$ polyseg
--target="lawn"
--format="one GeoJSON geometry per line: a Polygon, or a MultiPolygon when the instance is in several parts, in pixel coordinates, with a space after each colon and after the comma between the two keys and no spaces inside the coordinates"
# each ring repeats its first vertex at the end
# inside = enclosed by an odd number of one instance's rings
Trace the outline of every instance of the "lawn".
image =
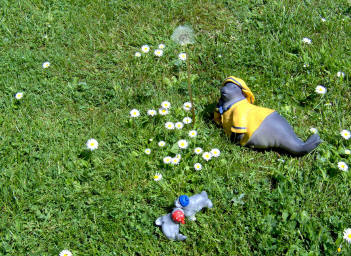
{"type": "Polygon", "coordinates": [[[75,255],[336,255],[351,255],[351,246],[344,237],[344,231],[351,227],[351,171],[338,168],[340,162],[350,165],[351,140],[343,138],[341,131],[351,131],[351,71],[351,0],[267,1],[263,0],[213,1],[174,1],[72,0],[68,1],[42,0],[5,0],[0,3],[0,208],[0,255],[59,255],[65,248],[75,255]],[[219,98],[222,80],[231,75],[243,78],[256,96],[255,104],[277,110],[294,128],[297,135],[306,140],[314,127],[323,141],[316,150],[302,157],[294,157],[269,150],[257,151],[233,144],[213,121],[213,110],[219,98]],[[179,229],[188,239],[181,242],[169,241],[155,223],[156,219],[172,210],[176,198],[182,194],[192,195],[206,190],[215,207],[197,213],[195,222],[187,220],[179,229]],[[187,79],[191,82],[196,119],[181,129],[166,130],[165,123],[182,121],[186,117],[192,117],[192,113],[183,109],[183,103],[190,102],[187,79]],[[170,38],[179,24],[193,27],[195,38],[193,45],[181,46],[170,38]],[[197,146],[208,152],[216,147],[221,154],[207,161],[193,152],[197,146]],[[147,110],[158,110],[164,100],[172,104],[167,115],[148,116],[147,110]],[[163,157],[181,155],[179,165],[164,164],[163,157]],[[91,152],[85,144],[92,137],[98,142],[98,148],[91,152]],[[160,44],[166,45],[161,56],[153,54],[160,44]],[[189,143],[185,149],[180,149],[177,142],[183,138],[189,143]],[[315,93],[318,84],[327,89],[325,94],[315,93]],[[189,130],[197,130],[195,139],[188,136],[189,130]],[[186,53],[187,61],[179,60],[179,53],[186,53]],[[140,116],[131,117],[132,109],[139,110],[140,116]],[[202,164],[202,170],[194,170],[194,163],[202,164]],[[160,181],[153,180],[156,173],[163,174],[160,181]],[[148,54],[142,51],[143,44],[150,47],[148,54]],[[165,147],[158,146],[158,141],[165,141],[165,147]],[[24,97],[14,97],[21,91],[24,97]]]}

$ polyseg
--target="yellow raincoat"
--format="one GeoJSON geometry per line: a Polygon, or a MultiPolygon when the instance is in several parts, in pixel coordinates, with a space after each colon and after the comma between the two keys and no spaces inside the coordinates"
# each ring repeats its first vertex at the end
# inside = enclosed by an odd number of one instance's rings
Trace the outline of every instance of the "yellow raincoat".
{"type": "Polygon", "coordinates": [[[214,118],[217,123],[222,125],[226,134],[230,136],[232,132],[237,133],[244,134],[240,142],[240,144],[244,146],[248,141],[261,124],[264,119],[269,115],[274,112],[274,110],[266,108],[256,106],[252,104],[255,99],[253,94],[244,81],[238,78],[231,76],[226,79],[223,84],[225,85],[226,83],[231,82],[235,84],[241,88],[246,98],[234,104],[227,110],[226,110],[221,114],[218,108],[214,114],[214,118]]]}

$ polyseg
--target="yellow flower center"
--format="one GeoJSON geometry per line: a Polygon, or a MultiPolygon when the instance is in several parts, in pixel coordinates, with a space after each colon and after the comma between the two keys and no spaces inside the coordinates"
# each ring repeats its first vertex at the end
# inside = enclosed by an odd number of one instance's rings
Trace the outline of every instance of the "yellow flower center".
{"type": "Polygon", "coordinates": [[[96,144],[92,142],[93,143],[90,143],[91,148],[92,147],[96,144]]]}
{"type": "Polygon", "coordinates": [[[341,248],[339,247],[337,250],[337,252],[341,252],[341,248]]]}
{"type": "Polygon", "coordinates": [[[350,235],[349,233],[347,237],[350,239],[351,239],[351,232],[350,235]]]}

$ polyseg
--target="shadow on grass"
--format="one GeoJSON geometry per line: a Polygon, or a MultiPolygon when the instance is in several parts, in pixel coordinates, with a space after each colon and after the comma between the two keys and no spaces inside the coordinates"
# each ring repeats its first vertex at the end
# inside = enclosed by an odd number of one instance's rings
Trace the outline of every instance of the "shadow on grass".
{"type": "Polygon", "coordinates": [[[86,149],[84,150],[77,156],[81,159],[86,160],[86,161],[91,160],[92,152],[92,151],[86,149]]]}

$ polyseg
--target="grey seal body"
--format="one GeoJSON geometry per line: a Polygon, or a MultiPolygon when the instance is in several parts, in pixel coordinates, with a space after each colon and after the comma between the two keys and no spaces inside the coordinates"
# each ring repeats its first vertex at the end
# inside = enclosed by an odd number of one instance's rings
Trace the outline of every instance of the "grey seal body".
{"type": "MultiPolygon", "coordinates": [[[[284,118],[276,112],[273,112],[264,119],[258,128],[253,134],[245,146],[262,149],[272,148],[281,149],[293,155],[303,155],[308,153],[317,147],[321,142],[320,137],[316,134],[311,135],[306,142],[304,142],[296,136],[294,131],[285,118],[284,118]]],[[[226,83],[221,89],[221,97],[217,106],[223,106],[223,109],[227,109],[235,103],[245,99],[245,96],[240,87],[233,83],[226,83]]],[[[232,137],[236,141],[240,141],[244,134],[233,133],[232,137]]]]}
{"type": "Polygon", "coordinates": [[[195,214],[204,208],[205,207],[210,208],[214,207],[212,202],[208,197],[207,193],[203,190],[201,193],[193,195],[194,196],[189,197],[189,204],[185,207],[183,207],[180,203],[178,197],[175,201],[175,206],[182,209],[184,211],[184,215],[190,219],[191,220],[195,221],[196,219],[195,214]]]}
{"type": "Polygon", "coordinates": [[[171,217],[171,213],[170,213],[168,214],[167,214],[158,218],[155,222],[156,225],[162,227],[162,231],[167,238],[171,240],[179,240],[181,241],[186,239],[187,237],[181,234],[179,228],[180,224],[174,222],[171,217]]]}

